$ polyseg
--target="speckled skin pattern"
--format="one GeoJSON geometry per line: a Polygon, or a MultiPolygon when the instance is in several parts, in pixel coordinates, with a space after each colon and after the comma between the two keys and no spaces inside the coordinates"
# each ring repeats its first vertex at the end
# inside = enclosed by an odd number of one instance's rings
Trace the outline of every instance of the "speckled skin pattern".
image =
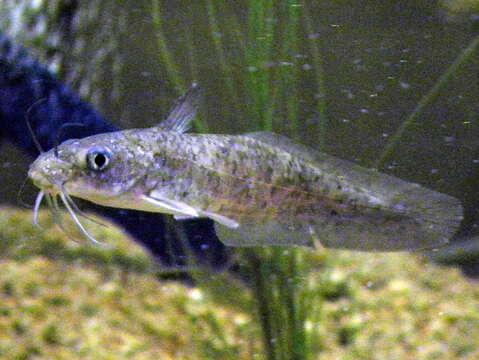
{"type": "Polygon", "coordinates": [[[300,233],[312,235],[325,246],[363,250],[412,250],[438,246],[446,242],[456,230],[461,220],[462,208],[456,199],[372,170],[367,169],[294,144],[290,140],[274,134],[256,135],[214,135],[182,134],[157,128],[124,131],[99,135],[60,145],[58,159],[51,151],[42,155],[31,167],[30,174],[36,184],[44,189],[51,183],[61,183],[69,194],[103,205],[158,212],[152,205],[138,199],[154,191],[169,199],[185,203],[199,210],[218,214],[237,221],[244,235],[229,244],[238,246],[263,244],[308,245],[308,240],[294,240],[288,233],[300,233]],[[105,171],[95,172],[86,167],[86,153],[93,148],[107,148],[112,154],[111,164],[105,171]],[[286,239],[264,240],[267,234],[255,243],[262,224],[273,224],[273,228],[282,230],[273,234],[286,239]]]}

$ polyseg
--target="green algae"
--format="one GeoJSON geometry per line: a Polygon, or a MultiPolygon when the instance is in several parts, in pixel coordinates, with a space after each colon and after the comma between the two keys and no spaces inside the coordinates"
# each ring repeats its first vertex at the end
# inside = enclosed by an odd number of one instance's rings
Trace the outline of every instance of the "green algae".
{"type": "MultiPolygon", "coordinates": [[[[263,358],[261,331],[254,315],[253,293],[248,285],[235,284],[244,294],[235,302],[224,293],[223,299],[214,297],[214,292],[228,292],[228,284],[233,281],[227,274],[218,275],[215,283],[206,281],[207,274],[196,288],[171,282],[157,282],[158,270],[144,251],[133,244],[116,230],[93,226],[91,230],[100,239],[108,242],[110,249],[98,248],[74,243],[48,224],[48,214],[41,213],[42,230],[32,227],[31,212],[2,207],[0,214],[2,253],[0,260],[0,351],[4,359],[32,358],[67,359],[246,359],[263,358]],[[115,261],[119,258],[136,261],[115,261]]],[[[383,359],[387,358],[442,359],[476,359],[479,355],[479,340],[473,335],[479,328],[479,288],[454,269],[445,269],[429,264],[419,256],[404,254],[364,254],[318,250],[305,253],[296,266],[307,266],[310,271],[302,274],[301,285],[282,283],[290,289],[307,292],[308,303],[304,330],[310,353],[321,351],[322,359],[383,359]]]]}

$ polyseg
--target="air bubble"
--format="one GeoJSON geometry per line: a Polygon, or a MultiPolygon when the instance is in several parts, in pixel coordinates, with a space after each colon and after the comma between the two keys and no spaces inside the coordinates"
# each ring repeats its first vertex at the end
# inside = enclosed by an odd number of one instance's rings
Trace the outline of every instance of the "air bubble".
{"type": "Polygon", "coordinates": [[[312,69],[312,66],[309,64],[303,64],[302,67],[303,70],[308,71],[312,69]]]}

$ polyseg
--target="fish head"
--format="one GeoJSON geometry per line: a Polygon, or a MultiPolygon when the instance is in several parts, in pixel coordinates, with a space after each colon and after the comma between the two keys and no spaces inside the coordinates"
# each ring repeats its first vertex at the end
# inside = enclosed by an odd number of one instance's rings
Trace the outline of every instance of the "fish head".
{"type": "Polygon", "coordinates": [[[66,192],[70,195],[99,203],[104,203],[129,189],[133,181],[138,178],[140,165],[135,163],[134,155],[125,145],[124,136],[111,136],[112,134],[102,134],[80,139],[68,140],[57,147],[56,151],[51,150],[40,155],[30,167],[28,175],[35,185],[43,191],[55,195],[62,192],[66,192]]]}

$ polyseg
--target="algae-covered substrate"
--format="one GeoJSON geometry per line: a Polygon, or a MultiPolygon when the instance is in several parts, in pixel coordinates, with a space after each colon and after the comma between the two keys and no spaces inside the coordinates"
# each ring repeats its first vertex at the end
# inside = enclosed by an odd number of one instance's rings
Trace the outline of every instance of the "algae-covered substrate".
{"type": "MultiPolygon", "coordinates": [[[[110,248],[97,248],[72,242],[61,232],[53,228],[49,215],[45,211],[40,217],[44,231],[31,225],[31,210],[0,208],[0,359],[262,359],[261,332],[249,304],[249,291],[236,280],[236,287],[244,287],[242,299],[224,301],[216,294],[233,290],[225,274],[214,282],[202,282],[199,287],[158,279],[159,271],[144,252],[116,230],[90,226],[98,240],[109,237],[110,248]]],[[[315,270],[305,279],[321,304],[321,312],[314,315],[318,322],[307,323],[306,331],[317,331],[317,348],[321,350],[321,359],[479,359],[479,289],[475,281],[465,278],[455,269],[437,267],[418,254],[379,254],[318,250],[308,256],[315,270]]]]}

